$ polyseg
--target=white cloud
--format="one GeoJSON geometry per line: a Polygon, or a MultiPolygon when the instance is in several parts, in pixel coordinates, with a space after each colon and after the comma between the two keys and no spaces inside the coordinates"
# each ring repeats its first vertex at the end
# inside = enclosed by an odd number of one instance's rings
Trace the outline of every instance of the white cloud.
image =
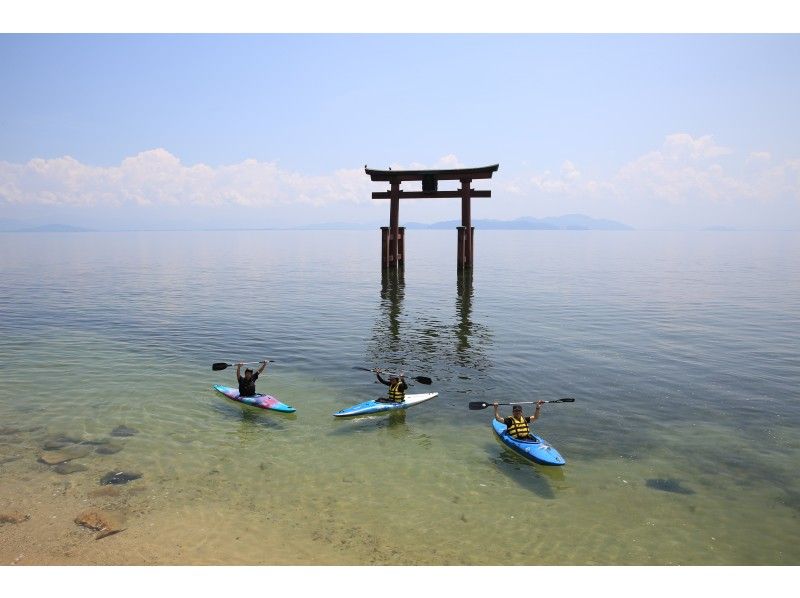
{"type": "Polygon", "coordinates": [[[439,169],[452,169],[465,168],[465,167],[454,154],[448,154],[440,158],[432,168],[439,169]]]}
{"type": "Polygon", "coordinates": [[[79,206],[160,205],[179,206],[183,205],[214,206],[221,205],[262,206],[298,204],[317,206],[340,202],[358,203],[370,201],[371,185],[361,169],[341,169],[327,175],[311,176],[281,169],[276,163],[246,160],[238,164],[213,167],[204,164],[186,165],[164,149],[153,149],[125,159],[118,166],[96,167],[83,164],[69,156],[53,159],[35,159],[23,164],[0,162],[0,199],[13,204],[37,204],[79,206]]]}
{"type": "Polygon", "coordinates": [[[746,181],[727,175],[720,164],[710,161],[714,158],[732,153],[730,149],[715,145],[710,135],[695,139],[685,134],[669,135],[660,149],[646,154],[623,166],[611,181],[618,196],[636,200],[656,199],[672,203],[680,203],[696,200],[706,200],[719,201],[727,198],[752,197],[755,192],[746,181]]]}
{"type": "Polygon", "coordinates": [[[696,139],[690,135],[685,133],[675,133],[667,136],[660,152],[665,156],[671,157],[675,159],[684,159],[688,157],[694,160],[705,159],[709,159],[733,153],[731,149],[726,147],[720,146],[715,143],[710,135],[703,136],[696,139]]]}
{"type": "Polygon", "coordinates": [[[566,160],[563,164],[561,173],[562,179],[570,181],[580,178],[581,174],[570,160],[566,160]]]}
{"type": "MultiPolygon", "coordinates": [[[[711,136],[694,137],[681,133],[667,136],[660,147],[639,156],[606,175],[590,177],[577,161],[565,160],[555,170],[494,178],[492,202],[476,202],[475,211],[487,210],[486,217],[534,215],[540,212],[554,214],[572,211],[622,219],[640,217],[636,224],[681,217],[688,219],[706,206],[710,215],[721,215],[736,203],[741,208],[784,202],[781,219],[794,218],[800,203],[800,159],[780,160],[765,151],[737,152],[716,143],[711,136]]],[[[276,207],[269,214],[300,212],[307,216],[303,208],[328,206],[343,214],[349,205],[359,213],[372,206],[383,206],[387,200],[371,200],[372,192],[386,188],[371,182],[362,168],[337,170],[321,175],[309,175],[281,168],[277,163],[249,160],[229,165],[185,164],[165,149],[153,149],[130,157],[111,167],[100,167],[84,164],[69,156],[53,159],[35,159],[21,165],[0,161],[0,203],[20,213],[23,206],[108,207],[134,206],[216,208],[244,206],[253,207],[276,207]]],[[[448,153],[431,164],[391,165],[395,168],[463,168],[457,156],[448,153]]],[[[448,203],[419,201],[426,211],[420,216],[413,212],[415,200],[404,203],[404,214],[414,213],[418,219],[426,219],[432,210],[450,210],[448,203]]]]}
{"type": "Polygon", "coordinates": [[[800,197],[800,185],[798,181],[799,160],[788,160],[776,165],[772,163],[772,156],[767,152],[752,152],[746,160],[737,163],[733,149],[717,144],[710,135],[696,138],[684,133],[676,133],[666,137],[661,147],[645,154],[621,166],[614,174],[595,180],[585,180],[577,166],[570,159],[564,162],[558,175],[548,171],[532,174],[523,179],[506,183],[509,192],[562,199],[566,197],[582,201],[615,200],[624,203],[648,204],[654,201],[669,205],[711,203],[742,201],[768,201],[800,197]]]}
{"type": "Polygon", "coordinates": [[[756,185],[760,192],[764,194],[767,198],[784,197],[800,202],[800,158],[787,160],[774,166],[768,164],[764,170],[757,171],[756,180],[756,185]]]}
{"type": "Polygon", "coordinates": [[[578,189],[578,181],[581,177],[581,173],[570,160],[566,160],[562,165],[560,174],[557,176],[553,174],[548,170],[540,174],[534,174],[529,177],[526,184],[512,183],[507,186],[516,193],[524,193],[531,188],[542,193],[555,195],[568,194],[578,189]]]}

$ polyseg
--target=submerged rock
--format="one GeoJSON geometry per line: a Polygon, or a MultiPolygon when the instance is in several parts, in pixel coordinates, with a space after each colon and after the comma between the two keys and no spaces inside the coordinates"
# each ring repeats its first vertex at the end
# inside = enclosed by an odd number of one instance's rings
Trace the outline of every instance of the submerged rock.
{"type": "Polygon", "coordinates": [[[67,462],[63,462],[54,466],[53,470],[62,475],[65,475],[78,472],[86,471],[88,468],[82,464],[76,463],[67,462]]]}
{"type": "Polygon", "coordinates": [[[115,485],[124,484],[130,481],[138,479],[142,477],[142,474],[135,472],[126,472],[122,471],[116,472],[107,472],[101,479],[100,482],[101,485],[113,484],[115,485]]]}
{"type": "Polygon", "coordinates": [[[105,439],[87,439],[82,441],[81,444],[96,446],[109,444],[111,441],[108,439],[103,438],[105,439]]]}
{"type": "Polygon", "coordinates": [[[128,427],[124,425],[120,425],[113,429],[110,435],[117,437],[129,437],[134,435],[138,433],[138,429],[128,427]]]}
{"type": "Polygon", "coordinates": [[[70,446],[60,450],[48,451],[44,451],[39,454],[39,461],[49,465],[53,465],[86,456],[91,451],[90,447],[77,445],[73,446],[70,446]]]}
{"type": "Polygon", "coordinates": [[[124,519],[119,513],[112,513],[98,509],[89,509],[79,514],[74,520],[75,523],[82,526],[99,532],[94,539],[98,540],[124,530],[124,519]]]}
{"type": "Polygon", "coordinates": [[[77,444],[82,442],[82,438],[79,436],[75,436],[67,434],[60,433],[58,434],[51,435],[45,438],[45,443],[54,443],[73,444],[77,444]]]}
{"type": "Polygon", "coordinates": [[[119,445],[108,443],[110,444],[102,444],[98,446],[94,451],[98,454],[105,455],[109,455],[114,454],[122,450],[123,447],[119,445]]]}
{"type": "Polygon", "coordinates": [[[14,511],[8,512],[0,513],[0,524],[8,523],[17,524],[30,519],[30,515],[23,513],[20,511],[14,511]]]}
{"type": "Polygon", "coordinates": [[[25,428],[21,428],[6,426],[0,426],[0,436],[13,435],[23,432],[35,432],[43,429],[43,426],[29,426],[25,428]]]}
{"type": "Polygon", "coordinates": [[[674,493],[688,495],[695,494],[694,490],[685,487],[677,480],[669,478],[671,479],[648,479],[646,482],[646,486],[653,489],[674,493]]]}
{"type": "Polygon", "coordinates": [[[59,450],[65,448],[74,444],[69,442],[48,440],[43,443],[43,449],[48,451],[53,450],[59,450]]]}

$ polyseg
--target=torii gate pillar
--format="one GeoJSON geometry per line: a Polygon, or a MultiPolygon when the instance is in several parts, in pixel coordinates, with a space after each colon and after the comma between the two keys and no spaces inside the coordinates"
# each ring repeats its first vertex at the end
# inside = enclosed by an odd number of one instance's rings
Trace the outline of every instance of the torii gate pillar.
{"type": "Polygon", "coordinates": [[[471,197],[470,193],[474,191],[470,187],[471,183],[471,179],[461,179],[461,226],[457,228],[458,232],[457,251],[457,264],[460,269],[467,268],[471,268],[473,264],[474,228],[471,224],[471,197]]]}

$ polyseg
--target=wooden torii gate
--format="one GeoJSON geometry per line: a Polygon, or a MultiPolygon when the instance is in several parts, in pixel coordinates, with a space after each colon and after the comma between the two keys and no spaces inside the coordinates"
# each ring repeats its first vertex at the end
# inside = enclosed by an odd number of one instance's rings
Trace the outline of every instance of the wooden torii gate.
{"type": "Polygon", "coordinates": [[[491,191],[471,189],[471,182],[476,179],[490,179],[493,173],[498,170],[499,164],[489,166],[460,169],[432,170],[376,170],[365,167],[365,171],[372,181],[385,181],[390,183],[390,190],[383,192],[372,192],[372,199],[390,199],[390,223],[388,227],[382,227],[382,268],[403,267],[405,254],[404,247],[405,227],[399,227],[399,203],[401,198],[462,198],[462,211],[461,226],[457,227],[458,232],[457,251],[457,264],[460,269],[472,267],[474,252],[474,228],[471,224],[471,197],[491,197],[491,191]],[[438,191],[439,180],[460,180],[461,189],[450,191],[438,191]],[[422,191],[401,191],[400,186],[403,181],[422,181],[422,191]]]}

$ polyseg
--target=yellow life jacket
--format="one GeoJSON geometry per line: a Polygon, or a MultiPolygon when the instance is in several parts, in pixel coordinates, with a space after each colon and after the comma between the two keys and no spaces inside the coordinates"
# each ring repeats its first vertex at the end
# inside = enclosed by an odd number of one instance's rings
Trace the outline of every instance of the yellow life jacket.
{"type": "Polygon", "coordinates": [[[511,417],[512,423],[507,426],[507,430],[510,435],[515,438],[527,438],[530,434],[530,428],[527,422],[527,418],[525,417],[518,419],[511,417]]]}
{"type": "Polygon", "coordinates": [[[389,399],[395,402],[403,402],[405,397],[404,392],[401,388],[402,383],[401,379],[396,382],[389,385],[388,396],[389,399]]]}

